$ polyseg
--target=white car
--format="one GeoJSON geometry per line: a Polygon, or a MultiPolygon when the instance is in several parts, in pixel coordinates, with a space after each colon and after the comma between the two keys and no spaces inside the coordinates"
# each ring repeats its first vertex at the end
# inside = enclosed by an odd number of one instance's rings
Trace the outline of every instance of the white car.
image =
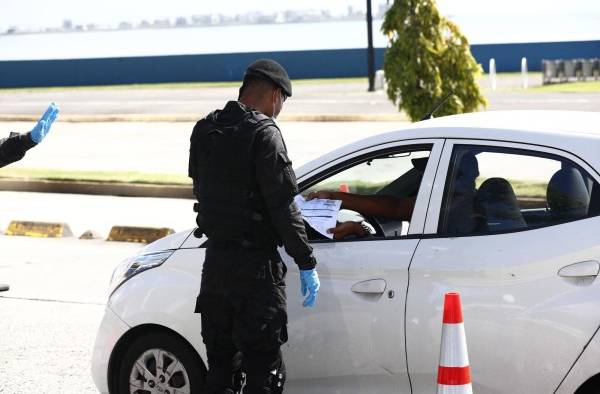
{"type": "MultiPolygon", "coordinates": [[[[364,216],[376,231],[375,236],[334,241],[310,232],[322,284],[315,308],[302,308],[297,268],[282,249],[281,253],[290,269],[287,277],[289,340],[283,349],[288,375],[285,393],[379,393],[432,393],[436,391],[444,294],[453,290],[461,294],[474,392],[479,393],[551,393],[596,392],[600,391],[600,282],[595,282],[600,269],[600,113],[519,111],[482,113],[445,117],[408,125],[406,129],[372,137],[350,144],[296,169],[301,191],[344,187],[362,194],[384,194],[413,199],[414,209],[409,222],[364,216]]],[[[122,263],[113,274],[110,296],[97,338],[93,359],[93,379],[102,393],[201,393],[207,365],[199,315],[193,313],[199,288],[206,238],[197,239],[190,230],[167,237],[145,247],[141,253],[122,263]]]]}

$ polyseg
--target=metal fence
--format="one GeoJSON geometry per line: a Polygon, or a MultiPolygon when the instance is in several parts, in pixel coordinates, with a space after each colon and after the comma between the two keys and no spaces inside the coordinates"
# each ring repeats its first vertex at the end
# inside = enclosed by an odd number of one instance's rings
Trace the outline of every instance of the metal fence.
{"type": "Polygon", "coordinates": [[[572,81],[579,81],[596,80],[600,79],[600,59],[596,58],[591,59],[568,59],[546,60],[542,60],[542,64],[543,84],[558,83],[562,83],[572,81]]]}

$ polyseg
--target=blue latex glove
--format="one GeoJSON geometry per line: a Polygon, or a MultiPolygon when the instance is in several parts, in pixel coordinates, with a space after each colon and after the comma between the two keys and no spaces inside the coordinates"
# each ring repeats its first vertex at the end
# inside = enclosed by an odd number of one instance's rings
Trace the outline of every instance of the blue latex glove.
{"type": "Polygon", "coordinates": [[[311,307],[315,305],[316,300],[318,291],[320,287],[320,283],[316,269],[312,269],[310,270],[300,270],[301,292],[302,296],[306,296],[308,292],[308,296],[304,299],[303,304],[304,307],[311,307]]]}
{"type": "Polygon", "coordinates": [[[59,111],[55,104],[51,103],[46,111],[42,116],[34,128],[30,132],[31,139],[37,144],[39,144],[49,132],[52,124],[56,118],[59,111]]]}

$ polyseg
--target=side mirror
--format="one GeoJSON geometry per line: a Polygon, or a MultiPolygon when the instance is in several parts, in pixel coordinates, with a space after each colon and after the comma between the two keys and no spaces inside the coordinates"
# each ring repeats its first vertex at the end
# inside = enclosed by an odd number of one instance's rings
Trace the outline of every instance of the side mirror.
{"type": "Polygon", "coordinates": [[[0,292],[7,291],[8,291],[10,287],[8,286],[10,285],[0,284],[0,292]]]}

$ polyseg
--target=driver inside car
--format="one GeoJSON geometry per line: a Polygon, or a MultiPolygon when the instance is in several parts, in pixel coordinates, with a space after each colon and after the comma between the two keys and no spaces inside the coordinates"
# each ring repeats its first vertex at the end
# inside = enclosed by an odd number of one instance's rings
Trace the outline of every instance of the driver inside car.
{"type": "MultiPolygon", "coordinates": [[[[399,197],[388,195],[365,195],[334,191],[319,190],[311,192],[307,195],[307,200],[318,198],[323,199],[342,200],[341,208],[358,212],[363,215],[376,217],[400,221],[409,221],[412,215],[416,199],[416,197],[399,197]]],[[[339,240],[352,235],[360,238],[375,234],[364,222],[350,221],[338,222],[335,227],[328,230],[329,233],[333,234],[334,239],[339,240]]]]}
{"type": "Polygon", "coordinates": [[[340,213],[336,227],[328,230],[335,240],[339,240],[349,237],[362,238],[372,236],[398,236],[401,232],[398,223],[401,227],[403,222],[410,222],[423,175],[428,161],[428,157],[411,158],[412,168],[381,188],[373,194],[358,194],[341,191],[318,190],[309,192],[306,198],[310,200],[315,198],[341,200],[342,201],[340,213]],[[372,224],[363,217],[371,218],[376,223],[372,224]],[[354,214],[342,215],[343,210],[354,214]],[[373,224],[376,224],[379,230],[375,230],[373,224]]]}

